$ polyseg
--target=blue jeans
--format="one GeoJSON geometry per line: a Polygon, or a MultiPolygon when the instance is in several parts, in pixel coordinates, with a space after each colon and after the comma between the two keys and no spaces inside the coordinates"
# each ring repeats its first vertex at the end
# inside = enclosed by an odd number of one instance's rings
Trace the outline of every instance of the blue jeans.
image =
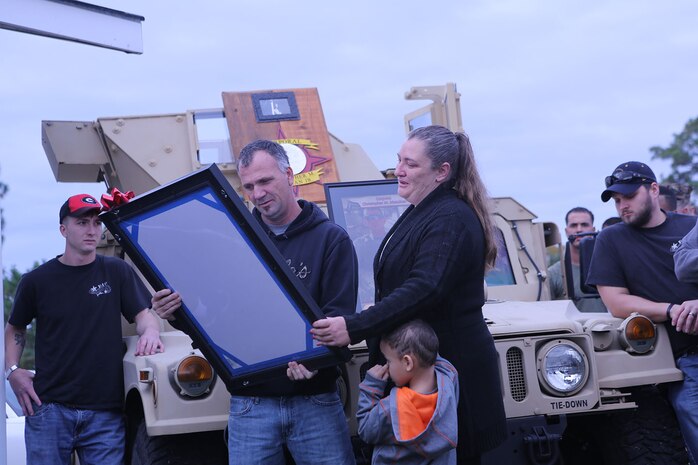
{"type": "Polygon", "coordinates": [[[228,436],[229,464],[250,465],[256,464],[273,465],[281,465],[285,463],[282,445],[286,444],[297,465],[351,465],[355,463],[346,420],[338,394],[334,392],[309,396],[267,397],[253,397],[231,396],[228,436]]]}
{"type": "Polygon", "coordinates": [[[27,465],[70,465],[71,455],[75,449],[82,465],[122,465],[124,460],[125,429],[123,415],[119,410],[87,410],[69,407],[55,403],[43,403],[40,407],[34,406],[34,415],[25,417],[25,438],[27,454],[27,465]]]}
{"type": "Polygon", "coordinates": [[[674,408],[687,449],[691,464],[695,465],[698,463],[695,458],[698,457],[698,354],[693,353],[677,358],[676,363],[677,367],[684,373],[684,381],[670,384],[668,388],[668,397],[674,408]]]}

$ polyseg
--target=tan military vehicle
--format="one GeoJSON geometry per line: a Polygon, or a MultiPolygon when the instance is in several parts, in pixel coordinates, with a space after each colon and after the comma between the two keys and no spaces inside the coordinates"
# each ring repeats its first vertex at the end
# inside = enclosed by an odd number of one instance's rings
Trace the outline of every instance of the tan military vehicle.
{"type": "MultiPolygon", "coordinates": [[[[664,328],[639,315],[620,320],[608,314],[579,313],[570,300],[551,301],[546,276],[546,247],[560,243],[556,225],[536,222],[536,216],[512,198],[495,198],[492,205],[500,241],[500,257],[496,271],[487,276],[487,304],[483,310],[497,348],[510,437],[506,443],[483,458],[485,464],[607,463],[687,463],[673,414],[654,386],[680,380],[664,328]]],[[[99,118],[95,121],[42,121],[42,140],[48,158],[58,182],[103,182],[108,187],[140,194],[215,162],[237,192],[241,192],[234,161],[241,147],[256,138],[276,139],[288,149],[300,196],[324,205],[323,184],[383,179],[391,173],[381,173],[359,145],[345,142],[327,131],[316,88],[223,93],[223,108],[159,115],[99,118]]],[[[132,464],[190,463],[195,464],[226,463],[224,437],[227,422],[229,394],[211,366],[187,335],[163,321],[162,334],[166,352],[146,357],[133,357],[136,339],[133,327],[123,322],[125,407],[128,420],[128,457],[132,464]]],[[[431,103],[405,116],[405,130],[432,123],[461,130],[459,95],[453,83],[444,86],[416,87],[406,93],[407,100],[431,99],[431,103]]],[[[356,432],[355,409],[360,379],[367,368],[365,344],[352,347],[354,358],[345,365],[339,386],[352,432],[356,432]]],[[[100,247],[103,254],[121,255],[117,242],[106,231],[100,247]]],[[[361,464],[366,458],[357,439],[357,459],[361,464]]]]}

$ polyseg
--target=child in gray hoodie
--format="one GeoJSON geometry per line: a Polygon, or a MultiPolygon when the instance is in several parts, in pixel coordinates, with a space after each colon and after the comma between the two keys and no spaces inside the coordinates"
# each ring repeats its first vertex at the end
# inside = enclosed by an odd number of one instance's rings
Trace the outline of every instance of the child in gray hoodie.
{"type": "Polygon", "coordinates": [[[409,465],[426,464],[456,464],[458,381],[457,372],[449,362],[438,356],[438,339],[432,328],[421,320],[413,320],[398,327],[381,338],[380,349],[387,361],[385,365],[377,365],[368,370],[360,388],[357,416],[360,436],[365,442],[375,445],[372,460],[372,465],[393,464],[409,465]],[[383,397],[389,377],[395,385],[387,397],[383,397]]]}

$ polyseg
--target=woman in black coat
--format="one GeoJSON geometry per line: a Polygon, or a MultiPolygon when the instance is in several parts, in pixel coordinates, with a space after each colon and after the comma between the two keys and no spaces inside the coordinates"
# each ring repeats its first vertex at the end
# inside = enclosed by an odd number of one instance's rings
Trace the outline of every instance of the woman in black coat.
{"type": "Polygon", "coordinates": [[[378,348],[379,337],[392,328],[414,318],[421,318],[433,327],[439,338],[440,354],[458,369],[460,383],[458,464],[479,464],[481,453],[497,446],[506,438],[506,427],[496,353],[493,340],[484,321],[481,308],[484,303],[484,276],[486,268],[495,265],[496,247],[486,191],[477,171],[470,142],[465,134],[452,132],[442,126],[430,126],[412,131],[398,153],[396,172],[398,180],[398,194],[411,204],[387,234],[380,246],[374,260],[375,305],[355,315],[318,320],[311,331],[318,342],[325,345],[343,346],[367,339],[371,364],[384,362],[378,348]]]}

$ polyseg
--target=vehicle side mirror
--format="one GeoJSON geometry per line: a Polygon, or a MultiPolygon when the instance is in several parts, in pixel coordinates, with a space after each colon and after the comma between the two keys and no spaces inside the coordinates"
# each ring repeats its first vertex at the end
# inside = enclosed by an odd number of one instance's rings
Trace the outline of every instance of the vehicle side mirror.
{"type": "Polygon", "coordinates": [[[595,234],[585,239],[580,242],[580,288],[582,292],[592,294],[599,294],[595,286],[587,285],[586,282],[589,271],[591,261],[596,238],[596,234],[595,234]]]}

